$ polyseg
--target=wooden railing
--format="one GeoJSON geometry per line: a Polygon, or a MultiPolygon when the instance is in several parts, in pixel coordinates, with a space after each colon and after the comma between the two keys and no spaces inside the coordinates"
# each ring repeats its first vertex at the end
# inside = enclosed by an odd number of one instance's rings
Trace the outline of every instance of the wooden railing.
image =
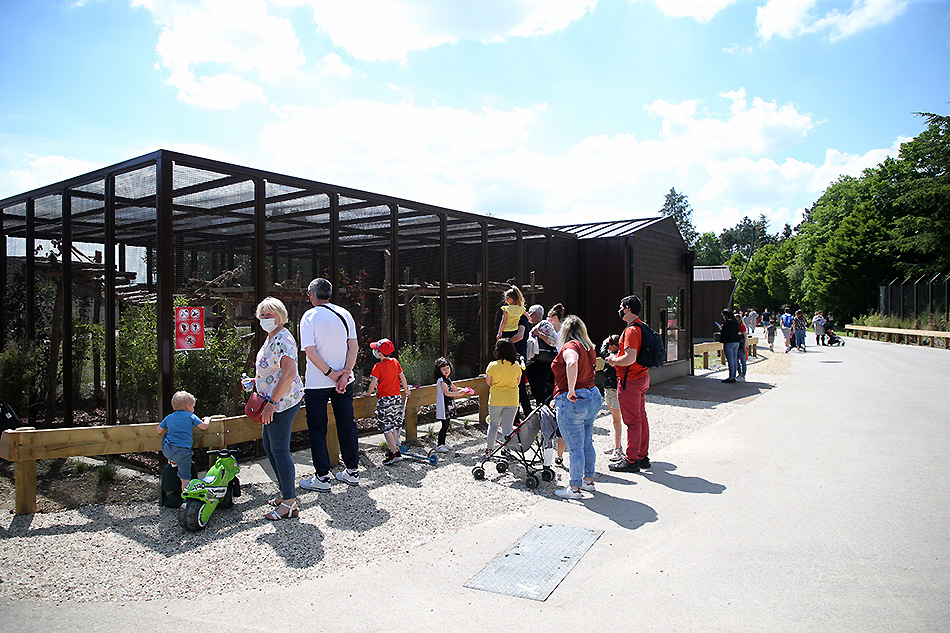
{"type": "MultiPolygon", "coordinates": [[[[23,428],[4,431],[0,437],[0,457],[15,464],[15,514],[30,514],[36,512],[36,460],[71,457],[109,455],[139,452],[158,452],[161,448],[161,437],[156,432],[156,424],[149,423],[126,425],[48,429],[23,428]]],[[[216,449],[243,442],[261,439],[261,425],[242,415],[233,417],[213,416],[207,430],[194,429],[193,447],[216,449]]],[[[434,384],[411,390],[407,407],[404,427],[407,441],[417,440],[418,407],[434,404],[437,392],[434,384]]],[[[488,413],[488,387],[484,376],[455,382],[456,387],[471,387],[479,401],[479,421],[484,422],[488,413]]],[[[332,407],[328,404],[328,424],[327,443],[331,461],[335,466],[339,461],[339,449],[332,407]]],[[[356,419],[375,417],[376,396],[354,397],[354,411],[356,419]]],[[[301,407],[293,422],[292,431],[307,430],[306,410],[301,407]]]]}
{"type": "MultiPolygon", "coordinates": [[[[722,343],[716,342],[708,342],[694,345],[694,355],[703,355],[703,369],[709,369],[709,357],[710,353],[715,353],[718,355],[720,362],[725,362],[723,358],[723,347],[722,343]]],[[[747,347],[751,352],[751,356],[757,357],[757,350],[758,338],[753,336],[747,336],[747,347]]]]}
{"type": "Polygon", "coordinates": [[[937,340],[944,340],[944,349],[950,349],[950,332],[946,331],[920,330],[893,328],[862,326],[849,324],[844,326],[847,331],[853,332],[856,337],[878,340],[883,340],[887,342],[903,343],[910,344],[912,340],[918,345],[924,345],[924,341],[929,341],[930,347],[937,347],[937,340]]]}

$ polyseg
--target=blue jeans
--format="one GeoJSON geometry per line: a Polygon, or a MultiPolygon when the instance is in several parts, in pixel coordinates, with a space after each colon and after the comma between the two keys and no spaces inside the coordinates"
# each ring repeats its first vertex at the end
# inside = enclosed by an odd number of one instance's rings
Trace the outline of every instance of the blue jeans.
{"type": "Polygon", "coordinates": [[[343,394],[338,393],[334,387],[319,389],[305,389],[305,404],[312,458],[317,476],[324,477],[330,472],[331,464],[326,441],[328,426],[327,403],[331,403],[333,409],[342,459],[346,467],[352,470],[357,469],[359,460],[358,449],[358,432],[354,417],[353,400],[353,386],[351,382],[343,394]]]}
{"type": "Polygon", "coordinates": [[[737,349],[738,371],[738,375],[745,377],[746,373],[747,365],[748,347],[741,349],[737,349]]]}
{"type": "Polygon", "coordinates": [[[738,351],[739,342],[732,342],[722,343],[728,366],[729,374],[729,379],[735,379],[737,370],[738,356],[738,351]]]}
{"type": "Polygon", "coordinates": [[[577,489],[582,485],[582,478],[592,479],[595,472],[596,451],[593,446],[593,423],[600,411],[602,404],[602,397],[599,390],[595,387],[575,391],[577,398],[574,402],[569,400],[566,391],[555,398],[557,414],[557,425],[570,453],[569,470],[569,485],[577,489]]]}
{"type": "Polygon", "coordinates": [[[794,330],[795,344],[796,347],[803,348],[805,347],[805,338],[806,330],[794,330]]]}
{"type": "Polygon", "coordinates": [[[278,413],[274,413],[271,423],[262,426],[262,443],[278,482],[282,499],[292,499],[296,497],[295,467],[290,454],[290,440],[293,421],[300,407],[300,402],[286,410],[278,413]]]}

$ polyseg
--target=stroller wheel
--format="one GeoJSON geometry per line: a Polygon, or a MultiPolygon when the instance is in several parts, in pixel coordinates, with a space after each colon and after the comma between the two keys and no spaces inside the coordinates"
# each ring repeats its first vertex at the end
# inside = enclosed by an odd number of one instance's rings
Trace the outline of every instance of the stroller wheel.
{"type": "Polygon", "coordinates": [[[541,473],[541,477],[543,481],[548,482],[552,481],[554,479],[554,475],[553,471],[546,467],[541,473]]]}
{"type": "Polygon", "coordinates": [[[475,480],[483,480],[485,477],[485,472],[484,468],[478,466],[473,468],[472,473],[475,480]]]}
{"type": "Polygon", "coordinates": [[[539,486],[539,482],[538,477],[532,474],[527,476],[525,484],[528,489],[534,489],[539,486]]]}
{"type": "Polygon", "coordinates": [[[497,472],[499,473],[503,473],[507,471],[508,467],[508,465],[506,461],[498,461],[500,462],[496,462],[495,467],[497,472]]]}

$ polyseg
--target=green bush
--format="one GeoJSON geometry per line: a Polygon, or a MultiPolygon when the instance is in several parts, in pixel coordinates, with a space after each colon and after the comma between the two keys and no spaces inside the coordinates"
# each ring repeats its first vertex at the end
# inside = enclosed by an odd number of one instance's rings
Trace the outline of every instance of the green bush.
{"type": "Polygon", "coordinates": [[[11,405],[19,417],[26,418],[37,404],[45,400],[46,386],[45,371],[48,345],[41,341],[31,342],[23,338],[8,341],[0,354],[0,374],[3,378],[0,382],[0,399],[11,405]]]}
{"type": "MultiPolygon", "coordinates": [[[[441,356],[441,332],[438,301],[428,299],[415,302],[412,306],[410,325],[413,336],[411,344],[403,346],[399,353],[398,358],[409,383],[416,385],[432,384],[432,373],[435,360],[441,356]]],[[[450,363],[455,352],[464,340],[464,335],[457,333],[454,320],[450,318],[447,321],[447,345],[450,363]]]]}

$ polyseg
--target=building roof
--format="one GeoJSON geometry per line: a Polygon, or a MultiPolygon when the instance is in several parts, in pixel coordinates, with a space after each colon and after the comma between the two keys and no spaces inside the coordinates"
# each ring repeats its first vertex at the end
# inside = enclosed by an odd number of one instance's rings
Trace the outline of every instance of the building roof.
{"type": "Polygon", "coordinates": [[[718,281],[732,281],[730,269],[726,264],[720,266],[695,266],[693,278],[695,282],[718,281]]]}
{"type": "Polygon", "coordinates": [[[653,224],[662,220],[663,216],[617,221],[611,221],[555,226],[549,228],[573,234],[582,239],[604,238],[628,236],[653,224]]]}

